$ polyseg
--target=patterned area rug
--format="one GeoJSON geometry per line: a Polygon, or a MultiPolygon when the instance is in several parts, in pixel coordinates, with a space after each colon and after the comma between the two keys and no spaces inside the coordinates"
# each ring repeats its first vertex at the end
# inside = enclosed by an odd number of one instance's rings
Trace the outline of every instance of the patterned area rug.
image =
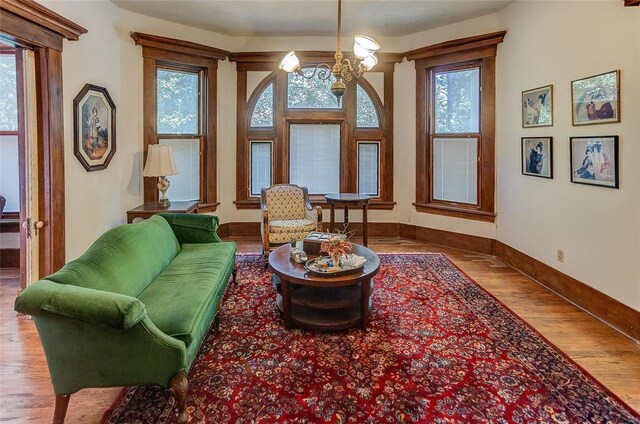
{"type": "MultiPolygon", "coordinates": [[[[316,423],[550,423],[639,423],[640,418],[637,414],[462,272],[443,255],[435,254],[381,255],[382,267],[374,282],[372,322],[366,332],[357,329],[328,333],[300,330],[285,330],[274,305],[275,291],[258,255],[238,256],[238,284],[229,286],[223,306],[220,333],[208,335],[190,372],[190,390],[187,403],[191,423],[262,423],[285,422],[316,423]]],[[[124,390],[102,421],[108,423],[174,423],[178,419],[168,391],[157,387],[131,387],[124,390]]]]}

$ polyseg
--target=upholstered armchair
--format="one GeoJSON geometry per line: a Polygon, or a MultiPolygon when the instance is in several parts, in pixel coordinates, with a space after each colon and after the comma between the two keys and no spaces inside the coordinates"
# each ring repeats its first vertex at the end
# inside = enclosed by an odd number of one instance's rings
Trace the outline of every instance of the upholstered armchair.
{"type": "Polygon", "coordinates": [[[261,190],[261,205],[262,213],[261,230],[263,245],[263,260],[267,260],[270,250],[273,246],[288,243],[294,238],[302,241],[311,231],[320,231],[322,227],[322,209],[317,206],[315,208],[310,205],[308,188],[290,184],[278,184],[261,190]]]}

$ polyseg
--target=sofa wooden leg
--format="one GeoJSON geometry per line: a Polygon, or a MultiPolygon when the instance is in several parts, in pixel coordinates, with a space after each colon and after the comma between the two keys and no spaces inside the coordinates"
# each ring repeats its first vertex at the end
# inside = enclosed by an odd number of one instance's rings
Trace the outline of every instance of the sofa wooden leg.
{"type": "Polygon", "coordinates": [[[235,284],[237,283],[237,269],[235,266],[232,272],[232,283],[235,284]]]}
{"type": "Polygon", "coordinates": [[[53,424],[63,424],[65,420],[67,410],[70,397],[70,395],[56,395],[55,409],[53,421],[53,424]]]}
{"type": "Polygon", "coordinates": [[[216,333],[219,333],[220,325],[220,318],[219,313],[218,311],[214,317],[214,329],[216,333]]]}
{"type": "Polygon", "coordinates": [[[172,377],[170,391],[176,402],[178,411],[178,422],[182,424],[187,422],[188,418],[186,412],[186,400],[188,388],[188,379],[187,374],[183,371],[179,371],[172,377]]]}

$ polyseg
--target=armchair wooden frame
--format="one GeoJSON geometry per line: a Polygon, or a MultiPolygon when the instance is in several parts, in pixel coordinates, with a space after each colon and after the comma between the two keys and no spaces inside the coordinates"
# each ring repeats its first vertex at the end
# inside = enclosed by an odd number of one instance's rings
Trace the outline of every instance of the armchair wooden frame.
{"type": "Polygon", "coordinates": [[[266,188],[261,189],[262,228],[261,229],[262,240],[263,244],[262,249],[263,260],[267,263],[270,251],[284,243],[274,244],[270,244],[269,229],[269,212],[267,204],[267,190],[277,187],[282,187],[287,186],[301,188],[303,192],[304,201],[306,210],[309,211],[316,210],[317,214],[316,225],[316,231],[322,231],[322,208],[319,206],[312,206],[311,204],[307,187],[303,187],[293,184],[276,184],[266,188]]]}

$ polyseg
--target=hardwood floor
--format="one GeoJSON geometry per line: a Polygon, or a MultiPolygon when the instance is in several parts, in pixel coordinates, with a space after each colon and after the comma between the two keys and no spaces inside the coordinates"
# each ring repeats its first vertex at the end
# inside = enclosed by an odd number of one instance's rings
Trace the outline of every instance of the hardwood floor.
{"type": "MultiPolygon", "coordinates": [[[[370,238],[370,247],[377,252],[443,252],[472,278],[506,305],[633,408],[640,413],[640,344],[624,336],[493,257],[400,238],[370,238]]],[[[0,423],[51,423],[54,400],[43,350],[33,322],[13,312],[13,303],[18,286],[17,271],[2,269],[0,276],[0,423]]],[[[121,388],[86,389],[72,395],[67,416],[67,423],[96,423],[118,394],[121,388]]],[[[234,237],[240,253],[260,252],[260,240],[252,237],[234,237]]]]}

